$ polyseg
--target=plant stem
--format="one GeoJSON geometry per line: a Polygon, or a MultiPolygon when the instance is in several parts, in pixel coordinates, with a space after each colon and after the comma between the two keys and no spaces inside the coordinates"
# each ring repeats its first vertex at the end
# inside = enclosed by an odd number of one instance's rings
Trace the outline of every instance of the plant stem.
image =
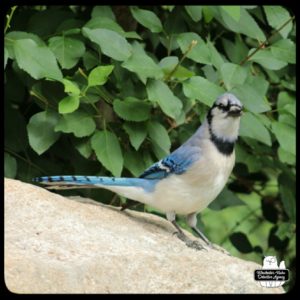
{"type": "Polygon", "coordinates": [[[282,25],[269,36],[264,42],[260,44],[258,48],[254,49],[256,50],[254,51],[240,62],[240,65],[242,65],[250,59],[256,53],[260,50],[264,48],[271,38],[280,31],[289,23],[296,17],[293,16],[282,25]]]}
{"type": "Polygon", "coordinates": [[[173,69],[168,75],[165,79],[165,81],[168,81],[176,71],[180,65],[186,57],[189,52],[196,46],[198,42],[196,40],[192,40],[192,41],[180,60],[173,69]]]}
{"type": "Polygon", "coordinates": [[[88,77],[80,67],[79,66],[78,70],[81,75],[86,79],[88,80],[88,77]]]}
{"type": "Polygon", "coordinates": [[[17,7],[18,6],[15,6],[11,7],[11,10],[10,15],[5,16],[7,17],[7,20],[6,25],[4,30],[4,34],[6,34],[7,31],[10,26],[10,23],[12,19],[12,17],[17,7]]]}
{"type": "Polygon", "coordinates": [[[29,93],[30,95],[35,97],[41,101],[45,106],[45,110],[46,109],[50,106],[51,108],[55,109],[55,107],[51,105],[48,101],[44,96],[37,93],[36,91],[30,90],[29,93]]]}
{"type": "Polygon", "coordinates": [[[167,56],[170,56],[171,50],[171,46],[173,35],[171,34],[168,40],[169,41],[168,45],[167,56]]]}

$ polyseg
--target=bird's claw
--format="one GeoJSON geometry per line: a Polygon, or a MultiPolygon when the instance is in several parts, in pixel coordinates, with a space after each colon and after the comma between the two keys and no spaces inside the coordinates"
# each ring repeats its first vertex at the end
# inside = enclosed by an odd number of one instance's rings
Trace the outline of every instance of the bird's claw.
{"type": "Polygon", "coordinates": [[[203,250],[203,249],[207,251],[207,250],[200,242],[196,240],[192,240],[190,239],[185,235],[181,232],[177,232],[179,231],[172,233],[175,235],[181,240],[190,248],[192,248],[196,250],[203,250]]]}

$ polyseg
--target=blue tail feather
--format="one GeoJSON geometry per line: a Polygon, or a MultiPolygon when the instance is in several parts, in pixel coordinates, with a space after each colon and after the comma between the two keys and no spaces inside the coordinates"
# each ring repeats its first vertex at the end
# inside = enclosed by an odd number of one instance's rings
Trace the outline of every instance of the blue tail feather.
{"type": "Polygon", "coordinates": [[[62,186],[72,185],[76,186],[85,185],[89,185],[94,186],[92,185],[115,186],[130,186],[141,187],[148,191],[152,190],[157,182],[157,180],[152,180],[140,178],[118,178],[112,177],[90,176],[81,176],[63,175],[61,176],[52,176],[38,177],[33,179],[34,182],[38,182],[44,184],[62,186]]]}

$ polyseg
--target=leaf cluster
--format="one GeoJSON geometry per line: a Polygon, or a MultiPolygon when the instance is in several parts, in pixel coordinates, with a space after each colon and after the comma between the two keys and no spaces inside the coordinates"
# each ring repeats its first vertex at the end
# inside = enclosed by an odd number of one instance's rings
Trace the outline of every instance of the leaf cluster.
{"type": "MultiPolygon", "coordinates": [[[[35,176],[57,174],[77,174],[125,176],[139,176],[146,167],[166,155],[186,140],[202,122],[209,107],[220,93],[228,91],[236,95],[244,104],[245,112],[241,120],[240,136],[236,151],[237,163],[229,184],[203,217],[204,223],[211,225],[216,215],[224,225],[224,231],[216,229],[215,241],[231,246],[260,263],[260,254],[269,254],[271,248],[280,256],[287,255],[293,261],[295,237],[295,123],[296,116],[295,85],[295,26],[291,11],[281,6],[162,6],[20,6],[8,11],[5,29],[4,59],[5,77],[5,176],[28,181],[35,176]],[[245,216],[237,222],[236,209],[241,209],[240,216],[245,216]]],[[[107,202],[115,201],[109,192],[92,191],[93,195],[107,202]]]]}

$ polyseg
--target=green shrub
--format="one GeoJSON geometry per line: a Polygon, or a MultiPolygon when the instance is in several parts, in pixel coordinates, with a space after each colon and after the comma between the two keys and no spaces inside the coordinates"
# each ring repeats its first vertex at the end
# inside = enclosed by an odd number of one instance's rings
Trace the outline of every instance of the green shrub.
{"type": "MultiPolygon", "coordinates": [[[[295,266],[295,27],[291,13],[285,8],[278,6],[153,6],[149,7],[105,6],[21,6],[7,12],[4,55],[5,83],[5,176],[30,182],[33,176],[67,174],[129,176],[137,176],[148,166],[166,155],[186,140],[201,123],[209,107],[218,95],[226,91],[232,92],[244,103],[245,111],[241,121],[240,136],[236,150],[237,162],[228,186],[201,216],[201,223],[210,239],[228,249],[232,254],[261,263],[263,255],[277,255],[278,260],[285,260],[288,268],[293,271],[295,266]]],[[[75,191],[103,202],[119,205],[121,200],[105,190],[75,191]]],[[[145,207],[147,211],[159,213],[149,207],[145,207]]]]}

